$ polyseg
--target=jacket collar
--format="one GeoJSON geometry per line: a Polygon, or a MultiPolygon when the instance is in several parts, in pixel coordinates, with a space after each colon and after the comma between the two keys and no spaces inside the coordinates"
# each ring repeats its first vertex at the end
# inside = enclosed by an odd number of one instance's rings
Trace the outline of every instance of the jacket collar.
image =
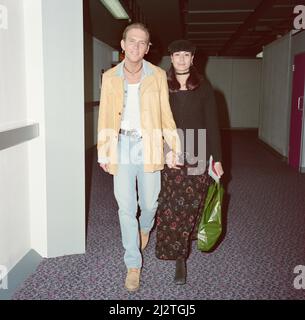
{"type": "MultiPolygon", "coordinates": [[[[124,60],[114,68],[113,71],[112,81],[113,87],[117,89],[119,93],[122,93],[121,99],[123,104],[123,94],[127,89],[127,83],[124,79],[123,67],[124,65],[124,60]]],[[[150,63],[143,59],[143,70],[141,79],[140,94],[142,95],[146,90],[150,88],[151,84],[155,81],[154,72],[153,68],[151,67],[150,63]]]]}

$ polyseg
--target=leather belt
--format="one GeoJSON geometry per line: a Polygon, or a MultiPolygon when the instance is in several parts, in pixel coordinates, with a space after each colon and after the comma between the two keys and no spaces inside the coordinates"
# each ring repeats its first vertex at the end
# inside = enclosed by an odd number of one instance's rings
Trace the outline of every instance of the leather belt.
{"type": "Polygon", "coordinates": [[[142,138],[142,137],[138,131],[136,130],[130,130],[120,129],[119,134],[120,134],[128,136],[135,138],[142,138]]]}

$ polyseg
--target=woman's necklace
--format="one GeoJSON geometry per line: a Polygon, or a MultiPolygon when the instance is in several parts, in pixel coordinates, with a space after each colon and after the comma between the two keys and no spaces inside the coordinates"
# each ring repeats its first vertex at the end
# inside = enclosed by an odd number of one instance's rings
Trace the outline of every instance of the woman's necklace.
{"type": "Polygon", "coordinates": [[[176,72],[176,75],[183,75],[190,74],[190,71],[186,71],[188,72],[184,72],[182,73],[176,72]]]}
{"type": "Polygon", "coordinates": [[[137,74],[142,68],[143,66],[143,64],[141,64],[140,68],[136,71],[133,72],[128,69],[124,63],[124,69],[129,73],[133,75],[137,74]]]}

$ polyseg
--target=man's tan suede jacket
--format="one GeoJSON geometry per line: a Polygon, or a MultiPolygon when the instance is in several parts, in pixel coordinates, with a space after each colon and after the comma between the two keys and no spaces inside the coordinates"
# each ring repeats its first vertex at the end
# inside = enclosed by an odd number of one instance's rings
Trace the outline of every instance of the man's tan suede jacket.
{"type": "MultiPolygon", "coordinates": [[[[165,71],[158,67],[144,60],[143,61],[143,74],[139,89],[141,128],[143,143],[144,167],[144,172],[152,172],[164,169],[164,164],[163,137],[171,150],[176,154],[180,153],[181,149],[180,142],[170,107],[167,80],[165,71]]],[[[123,74],[123,62],[103,74],[98,123],[98,140],[97,144],[98,154],[98,161],[101,163],[108,163],[109,169],[109,173],[116,174],[118,157],[117,146],[123,108],[126,98],[126,84],[123,74]]]]}

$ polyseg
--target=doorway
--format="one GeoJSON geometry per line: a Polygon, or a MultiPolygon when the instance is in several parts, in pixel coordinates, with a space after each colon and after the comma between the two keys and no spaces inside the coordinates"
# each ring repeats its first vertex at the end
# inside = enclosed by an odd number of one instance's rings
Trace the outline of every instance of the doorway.
{"type": "Polygon", "coordinates": [[[301,150],[302,120],[303,116],[304,98],[305,76],[305,53],[302,53],[295,56],[294,61],[293,77],[292,92],[291,107],[290,130],[289,153],[288,161],[290,166],[298,171],[300,170],[301,150]]]}

